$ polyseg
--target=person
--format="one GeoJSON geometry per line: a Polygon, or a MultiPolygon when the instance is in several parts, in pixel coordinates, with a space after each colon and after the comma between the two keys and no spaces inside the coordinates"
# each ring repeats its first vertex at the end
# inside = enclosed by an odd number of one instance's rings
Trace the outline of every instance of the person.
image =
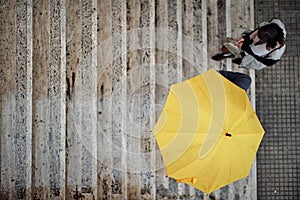
{"type": "Polygon", "coordinates": [[[227,79],[236,85],[243,89],[247,92],[248,88],[249,88],[251,83],[251,79],[249,75],[242,73],[238,72],[234,72],[230,71],[220,70],[219,73],[227,79]]]}
{"type": "Polygon", "coordinates": [[[264,22],[260,24],[257,28],[251,31],[244,32],[242,36],[235,39],[229,38],[226,39],[224,44],[222,47],[222,53],[216,54],[211,58],[218,61],[228,58],[232,58],[234,63],[238,64],[240,68],[241,67],[259,70],[264,68],[268,66],[272,66],[279,61],[285,51],[286,47],[285,43],[286,39],[286,30],[284,24],[278,19],[273,18],[268,22],[264,22]]]}

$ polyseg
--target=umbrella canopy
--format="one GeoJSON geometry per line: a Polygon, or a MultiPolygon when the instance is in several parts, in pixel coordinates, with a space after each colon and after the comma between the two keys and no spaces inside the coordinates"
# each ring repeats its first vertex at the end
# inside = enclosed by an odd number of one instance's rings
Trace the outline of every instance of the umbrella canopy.
{"type": "Polygon", "coordinates": [[[177,180],[177,181],[186,183],[208,194],[226,185],[244,177],[248,176],[250,169],[260,143],[264,134],[264,131],[256,115],[245,91],[234,84],[225,78],[212,68],[204,73],[186,81],[175,84],[171,86],[165,105],[158,120],[153,129],[153,133],[162,155],[167,175],[177,180]]]}

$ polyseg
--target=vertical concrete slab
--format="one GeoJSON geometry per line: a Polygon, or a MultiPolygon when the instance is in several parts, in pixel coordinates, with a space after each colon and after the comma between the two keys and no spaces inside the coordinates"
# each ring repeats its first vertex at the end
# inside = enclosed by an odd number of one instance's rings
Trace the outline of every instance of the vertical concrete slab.
{"type": "Polygon", "coordinates": [[[39,3],[36,1],[33,2],[34,7],[33,12],[33,33],[35,37],[33,39],[33,64],[34,68],[33,73],[34,80],[33,91],[33,129],[33,178],[32,183],[34,198],[49,198],[50,194],[50,187],[49,168],[48,155],[49,147],[47,135],[44,133],[48,133],[47,128],[48,118],[47,113],[49,113],[49,107],[47,104],[48,100],[47,99],[48,93],[47,86],[49,85],[48,74],[49,61],[50,43],[50,35],[49,31],[50,27],[50,11],[48,3],[39,3]],[[39,28],[42,24],[44,28],[39,28]]]}
{"type": "MultiPolygon", "coordinates": [[[[160,112],[164,103],[163,102],[167,94],[169,86],[173,83],[182,80],[182,40],[182,5],[181,1],[158,1],[156,4],[156,31],[155,36],[156,44],[155,42],[156,58],[155,79],[156,83],[155,88],[155,102],[156,114],[157,116],[160,112]]],[[[156,155],[157,159],[157,170],[156,181],[159,185],[157,183],[157,198],[163,198],[167,197],[172,198],[176,198],[176,196],[182,195],[184,191],[184,184],[177,184],[174,180],[166,178],[164,169],[162,167],[161,155],[159,153],[156,155]]],[[[160,152],[157,148],[156,152],[160,152]]]]}
{"type": "MultiPolygon", "coordinates": [[[[194,18],[193,33],[193,40],[195,44],[194,51],[195,69],[193,73],[193,76],[197,75],[203,72],[212,67],[214,68],[218,68],[218,66],[211,64],[210,55],[209,49],[214,48],[211,43],[210,30],[211,26],[213,26],[216,24],[212,24],[210,19],[215,17],[211,15],[217,14],[217,11],[211,9],[215,9],[216,4],[214,2],[211,6],[209,1],[204,0],[200,1],[196,0],[193,4],[194,6],[193,13],[194,18]]],[[[191,198],[207,199],[208,197],[198,190],[193,188],[194,189],[190,189],[191,193],[191,198]]],[[[222,22],[218,22],[218,26],[219,24],[222,22]]]]}
{"type": "Polygon", "coordinates": [[[19,25],[17,25],[17,63],[16,61],[17,69],[17,76],[15,79],[20,81],[17,86],[18,87],[17,92],[18,109],[16,118],[15,119],[17,123],[16,125],[17,129],[17,136],[21,137],[17,141],[17,169],[16,189],[15,198],[20,199],[18,198],[29,199],[31,196],[31,179],[32,149],[31,147],[32,143],[32,69],[33,71],[32,61],[32,1],[24,1],[18,2],[17,15],[17,20],[19,21],[19,25]]]}
{"type": "Polygon", "coordinates": [[[66,152],[66,184],[67,188],[66,195],[67,199],[77,198],[81,197],[82,187],[82,181],[81,177],[82,169],[82,150],[83,146],[81,122],[82,118],[82,100],[81,96],[82,86],[80,79],[82,76],[81,64],[82,58],[82,47],[81,43],[82,39],[82,17],[81,0],[74,0],[72,1],[66,1],[66,76],[66,98],[67,106],[66,143],[67,147],[66,152]]]}
{"type": "MultiPolygon", "coordinates": [[[[179,54],[182,58],[182,75],[181,79],[184,80],[193,77],[196,70],[196,65],[198,65],[194,63],[195,56],[194,51],[195,51],[195,47],[193,46],[201,46],[198,44],[194,45],[193,40],[193,29],[192,27],[194,22],[194,18],[192,17],[193,13],[193,12],[190,11],[193,10],[193,2],[191,1],[183,1],[185,2],[181,2],[181,18],[182,16],[181,23],[181,43],[182,49],[180,53],[179,54]]],[[[187,186],[189,185],[183,184],[179,184],[180,190],[180,194],[181,198],[182,196],[187,198],[192,199],[195,197],[195,192],[194,188],[187,186]]]]}
{"type": "Polygon", "coordinates": [[[66,118],[65,101],[65,27],[65,2],[63,1],[42,2],[36,1],[33,2],[33,32],[34,36],[33,45],[33,63],[34,67],[33,76],[33,134],[34,138],[33,143],[33,167],[34,171],[33,182],[33,198],[42,198],[61,199],[65,197],[65,125],[66,118]]]}
{"type": "Polygon", "coordinates": [[[15,12],[14,8],[15,8],[16,1],[4,2],[6,3],[1,4],[1,10],[0,14],[1,26],[4,27],[0,29],[1,33],[1,46],[0,44],[1,51],[1,66],[4,66],[0,68],[1,76],[0,80],[1,86],[0,92],[1,96],[1,128],[1,194],[1,198],[12,199],[14,198],[14,192],[15,168],[14,146],[13,119],[13,115],[12,115],[14,107],[11,105],[15,104],[14,98],[15,85],[14,87],[15,81],[12,77],[15,70],[16,64],[15,60],[16,52],[16,45],[11,46],[11,44],[16,44],[16,37],[15,12]],[[8,37],[10,36],[15,36],[15,37],[8,37]]]}
{"type": "Polygon", "coordinates": [[[65,51],[65,12],[66,6],[64,0],[58,0],[56,1],[52,1],[50,5],[50,44],[49,73],[49,81],[50,85],[48,93],[49,107],[50,116],[49,117],[50,124],[49,128],[49,154],[49,161],[50,168],[49,172],[50,180],[50,199],[61,199],[65,197],[65,144],[66,122],[66,114],[65,91],[65,78],[66,74],[65,51]]]}
{"type": "Polygon", "coordinates": [[[111,1],[111,6],[112,30],[111,34],[113,38],[112,43],[112,75],[111,79],[112,83],[112,133],[112,156],[113,160],[112,175],[112,190],[113,198],[118,199],[123,199],[127,197],[127,183],[126,148],[126,136],[124,131],[126,126],[126,111],[127,107],[126,102],[126,90],[127,86],[126,79],[126,65],[127,61],[126,48],[126,2],[117,0],[118,1],[111,1]]]}
{"type": "Polygon", "coordinates": [[[92,0],[88,1],[76,1],[77,5],[72,1],[67,2],[67,19],[70,24],[67,28],[67,34],[70,38],[67,43],[67,62],[68,66],[67,73],[67,85],[68,107],[67,117],[68,119],[67,136],[68,152],[67,160],[68,164],[68,186],[67,197],[76,198],[97,199],[97,102],[97,59],[96,55],[97,51],[97,2],[92,0]]]}
{"type": "MultiPolygon", "coordinates": [[[[124,133],[126,134],[126,147],[127,157],[126,162],[128,175],[127,178],[127,199],[141,199],[141,189],[142,185],[141,172],[142,157],[141,155],[142,149],[141,145],[143,136],[141,128],[143,118],[141,118],[142,109],[141,104],[142,93],[141,88],[144,88],[142,76],[142,72],[144,67],[142,63],[143,51],[146,49],[142,49],[142,37],[147,37],[142,30],[142,22],[143,18],[142,7],[142,2],[139,0],[127,2],[126,8],[127,12],[126,19],[127,17],[126,28],[127,32],[126,37],[127,42],[126,43],[127,48],[125,53],[127,57],[127,74],[126,87],[127,97],[126,97],[128,116],[127,114],[128,120],[124,133]]],[[[146,5],[143,5],[144,9],[148,9],[146,5]]]]}
{"type": "Polygon", "coordinates": [[[133,198],[136,194],[136,198],[155,198],[155,176],[154,172],[155,166],[155,154],[152,150],[155,144],[151,132],[151,125],[155,121],[154,116],[154,75],[155,71],[154,67],[154,43],[155,39],[154,18],[154,14],[155,8],[154,1],[133,1],[127,4],[127,71],[127,107],[128,119],[126,127],[128,160],[127,158],[128,182],[128,199],[133,198]]]}
{"type": "Polygon", "coordinates": [[[30,199],[31,195],[31,147],[32,137],[31,133],[32,123],[32,44],[32,1],[10,1],[8,2],[1,2],[1,53],[1,90],[0,94],[1,102],[1,174],[1,193],[0,198],[7,199],[30,199]]]}
{"type": "MultiPolygon", "coordinates": [[[[168,85],[182,81],[182,74],[183,68],[182,63],[182,1],[168,1],[168,23],[166,24],[168,28],[168,56],[167,60],[168,64],[168,85]]],[[[179,198],[184,195],[185,189],[185,184],[177,183],[175,180],[171,179],[169,181],[170,198],[179,198]]]]}
{"type": "Polygon", "coordinates": [[[202,68],[205,72],[208,68],[208,64],[209,60],[208,49],[209,48],[208,43],[207,26],[208,25],[207,20],[207,0],[201,0],[201,19],[202,25],[201,27],[203,47],[202,56],[202,68]]]}
{"type": "Polygon", "coordinates": [[[208,66],[206,67],[214,67],[219,65],[221,63],[210,59],[210,57],[220,50],[219,35],[219,26],[224,23],[215,23],[218,22],[219,7],[218,0],[210,0],[208,1],[207,2],[207,44],[209,48],[207,48],[207,53],[209,58],[208,60],[208,66]]]}
{"type": "Polygon", "coordinates": [[[155,74],[156,74],[155,51],[155,40],[156,36],[153,27],[155,27],[155,0],[149,1],[149,22],[148,26],[151,28],[151,32],[149,38],[150,53],[149,60],[149,65],[150,70],[149,75],[149,84],[150,84],[149,88],[150,92],[149,97],[149,121],[146,132],[146,136],[149,144],[149,148],[146,152],[150,161],[148,164],[149,168],[149,173],[147,177],[147,187],[148,187],[147,191],[148,193],[144,198],[152,199],[156,199],[156,193],[157,189],[156,184],[156,178],[155,173],[158,168],[156,164],[156,143],[151,130],[154,126],[156,122],[155,113],[155,85],[156,79],[155,74]]]}
{"type": "MultiPolygon", "coordinates": [[[[177,32],[177,53],[176,51],[177,59],[177,78],[178,82],[185,80],[185,79],[183,76],[183,58],[184,60],[183,53],[183,36],[182,32],[183,28],[183,3],[181,0],[177,0],[176,16],[177,20],[177,24],[178,28],[177,32]]],[[[178,183],[178,190],[179,198],[181,198],[183,196],[189,196],[189,188],[186,184],[180,183],[178,183]]]]}
{"type": "MultiPolygon", "coordinates": [[[[203,51],[208,51],[204,48],[207,44],[205,40],[206,45],[204,45],[203,36],[202,25],[203,27],[202,20],[202,1],[183,1],[181,6],[182,8],[182,53],[181,55],[183,60],[182,61],[183,64],[182,69],[182,81],[195,76],[199,74],[205,70],[207,66],[203,66],[203,61],[207,59],[202,57],[208,55],[203,51]]],[[[203,198],[203,194],[194,188],[184,184],[184,186],[180,186],[181,188],[181,194],[180,198],[185,198],[192,199],[203,198]]]]}
{"type": "Polygon", "coordinates": [[[206,30],[207,26],[206,17],[206,2],[204,1],[198,0],[194,0],[193,3],[193,10],[192,8],[193,14],[193,30],[192,28],[193,34],[193,41],[195,45],[194,46],[194,53],[193,51],[195,66],[194,64],[195,69],[199,70],[199,72],[204,72],[207,68],[207,37],[206,30]]]}
{"type": "Polygon", "coordinates": [[[111,79],[112,75],[112,49],[113,47],[112,42],[113,38],[111,34],[112,30],[111,7],[111,1],[98,1],[97,8],[98,6],[98,18],[97,16],[98,24],[98,47],[98,92],[97,102],[98,110],[98,117],[97,121],[98,125],[97,153],[98,163],[98,191],[97,191],[99,199],[112,199],[112,169],[113,165],[112,148],[112,102],[112,83],[111,79]]]}
{"type": "Polygon", "coordinates": [[[182,19],[182,25],[181,29],[182,37],[182,52],[181,56],[182,56],[183,79],[187,79],[193,77],[195,74],[196,69],[200,69],[200,62],[196,62],[201,59],[200,53],[201,54],[199,49],[201,49],[202,48],[200,43],[194,42],[195,37],[194,36],[194,26],[196,21],[201,21],[201,18],[199,19],[194,18],[194,1],[184,1],[181,5],[182,15],[181,13],[182,19]],[[197,56],[195,52],[199,52],[197,56]]]}
{"type": "MultiPolygon", "coordinates": [[[[168,80],[166,79],[168,71],[167,64],[168,66],[167,58],[168,54],[167,50],[168,46],[167,37],[167,22],[168,18],[167,7],[168,6],[167,1],[155,1],[155,28],[156,26],[155,33],[155,67],[155,113],[156,119],[158,118],[168,91],[168,80]]],[[[156,156],[155,154],[156,159],[156,163],[157,169],[155,174],[156,184],[156,198],[158,199],[167,198],[169,185],[168,184],[168,178],[167,178],[163,167],[163,163],[161,155],[158,147],[156,144],[155,148],[156,156]]]]}
{"type": "MultiPolygon", "coordinates": [[[[226,0],[225,13],[226,24],[225,28],[226,32],[225,30],[226,37],[232,37],[231,30],[232,30],[231,26],[232,28],[232,22],[231,17],[232,13],[231,8],[231,0],[226,0]]],[[[230,59],[226,59],[225,64],[225,68],[230,71],[232,70],[232,60],[230,59]]],[[[221,46],[222,48],[224,41],[223,43],[224,39],[225,38],[222,38],[221,42],[221,46]]]]}
{"type": "Polygon", "coordinates": [[[97,194],[96,190],[97,184],[97,122],[97,59],[97,19],[97,0],[81,0],[82,12],[82,58],[80,67],[82,71],[82,76],[77,78],[79,85],[82,84],[81,98],[82,110],[81,109],[82,115],[81,123],[82,131],[82,140],[83,144],[82,151],[82,189],[82,195],[88,199],[97,199],[97,194]]]}
{"type": "Polygon", "coordinates": [[[127,158],[128,183],[133,182],[128,187],[128,199],[137,198],[137,199],[144,198],[155,198],[154,175],[155,163],[154,152],[151,151],[155,144],[151,132],[148,130],[151,130],[151,112],[153,115],[154,103],[154,85],[150,83],[154,78],[154,41],[155,33],[153,28],[154,26],[154,1],[142,1],[133,2],[136,6],[127,4],[127,19],[137,19],[127,21],[127,64],[127,109],[126,111],[128,119],[126,124],[127,158]]]}

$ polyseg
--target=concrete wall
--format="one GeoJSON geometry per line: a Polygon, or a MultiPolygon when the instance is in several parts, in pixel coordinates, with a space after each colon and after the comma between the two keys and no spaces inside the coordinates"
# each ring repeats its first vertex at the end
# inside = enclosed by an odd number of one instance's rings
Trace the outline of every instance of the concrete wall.
{"type": "MultiPolygon", "coordinates": [[[[0,77],[0,122],[1,188],[0,199],[204,199],[256,199],[256,169],[254,164],[250,176],[226,187],[207,196],[196,190],[166,177],[159,151],[150,132],[164,103],[170,84],[189,78],[202,72],[211,67],[238,70],[230,61],[219,63],[211,60],[210,56],[217,52],[225,36],[238,36],[245,28],[253,27],[253,1],[242,0],[126,0],[0,0],[0,77]]],[[[249,94],[254,103],[254,84],[249,94]]],[[[253,72],[244,71],[253,77],[253,72]]]]}

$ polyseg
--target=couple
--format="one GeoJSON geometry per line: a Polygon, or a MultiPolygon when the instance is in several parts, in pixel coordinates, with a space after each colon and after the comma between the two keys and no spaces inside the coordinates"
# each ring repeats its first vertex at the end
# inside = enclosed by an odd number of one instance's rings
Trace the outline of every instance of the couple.
{"type": "MultiPolygon", "coordinates": [[[[264,22],[259,25],[259,27],[252,31],[244,32],[241,37],[236,39],[226,38],[224,45],[222,47],[222,52],[211,57],[213,60],[220,61],[227,58],[231,58],[233,62],[239,65],[240,67],[258,70],[262,69],[268,66],[271,66],[278,62],[283,54],[286,48],[285,42],[286,34],[286,30],[284,24],[278,19],[273,19],[268,22],[264,22]]],[[[250,77],[248,75],[236,72],[220,71],[222,75],[245,90],[249,88],[251,81],[250,77]]]]}

